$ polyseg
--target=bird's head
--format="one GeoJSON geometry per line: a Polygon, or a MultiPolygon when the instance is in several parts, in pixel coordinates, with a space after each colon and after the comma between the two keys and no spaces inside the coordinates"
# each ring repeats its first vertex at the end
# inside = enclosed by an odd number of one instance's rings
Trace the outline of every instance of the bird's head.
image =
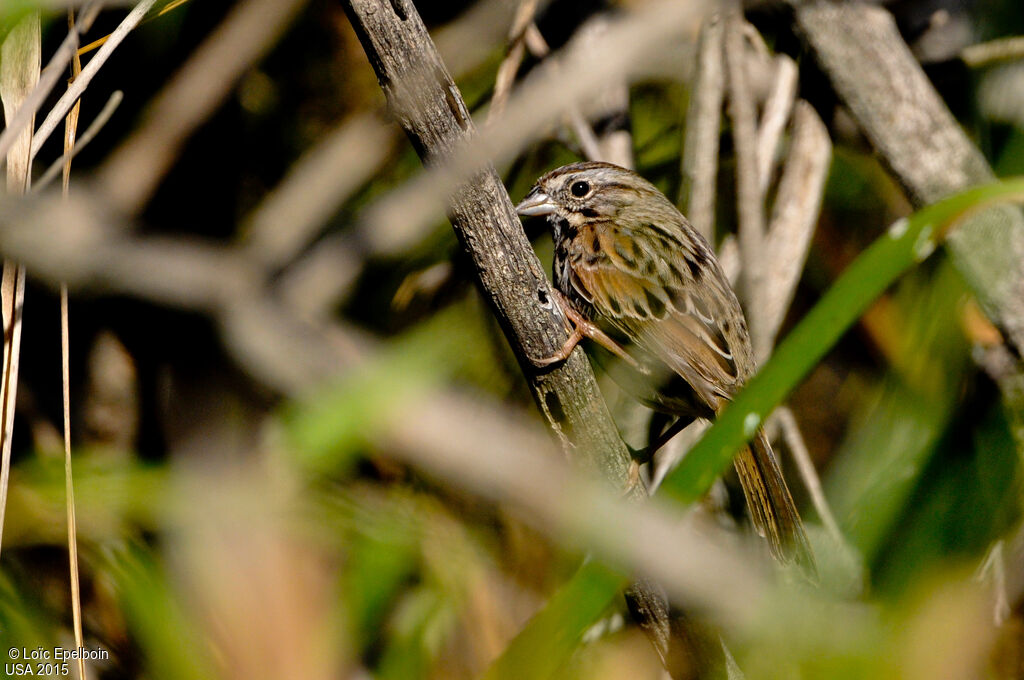
{"type": "Polygon", "coordinates": [[[632,171],[609,163],[597,162],[583,162],[564,166],[550,172],[540,178],[531,190],[515,208],[520,216],[547,216],[553,224],[565,221],[574,226],[589,222],[614,220],[629,223],[627,217],[644,218],[632,213],[649,210],[652,206],[664,209],[664,204],[671,205],[658,189],[632,171]]]}

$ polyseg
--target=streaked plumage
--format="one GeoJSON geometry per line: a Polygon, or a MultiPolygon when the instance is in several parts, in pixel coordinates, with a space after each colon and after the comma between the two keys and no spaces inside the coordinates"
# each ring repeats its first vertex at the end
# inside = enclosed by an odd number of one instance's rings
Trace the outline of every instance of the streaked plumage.
{"type": "MultiPolygon", "coordinates": [[[[654,409],[686,419],[713,418],[756,369],[747,328],[739,303],[708,244],[658,189],[635,173],[611,164],[590,162],[563,166],[543,176],[516,209],[523,215],[546,215],[554,228],[554,284],[578,311],[624,345],[641,370],[619,363],[612,377],[654,409]]],[[[752,443],[736,456],[735,465],[756,529],[767,538],[773,553],[782,560],[796,559],[809,565],[813,564],[803,526],[770,445],[760,430],[752,443]]]]}

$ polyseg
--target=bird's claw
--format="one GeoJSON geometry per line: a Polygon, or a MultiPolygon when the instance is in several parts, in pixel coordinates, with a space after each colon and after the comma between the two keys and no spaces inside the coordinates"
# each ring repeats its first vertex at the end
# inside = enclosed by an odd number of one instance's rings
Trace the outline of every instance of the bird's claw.
{"type": "Polygon", "coordinates": [[[634,449],[627,445],[631,458],[627,476],[627,483],[623,495],[627,497],[632,495],[636,488],[641,485],[640,470],[642,465],[651,461],[654,453],[649,447],[641,449],[634,449]]]}
{"type": "Polygon", "coordinates": [[[626,350],[605,333],[595,324],[580,313],[573,304],[569,302],[562,293],[555,288],[554,295],[567,319],[573,325],[569,337],[561,349],[549,356],[534,361],[539,366],[545,366],[565,360],[569,357],[576,345],[586,336],[629,364],[638,371],[647,372],[626,350]]]}

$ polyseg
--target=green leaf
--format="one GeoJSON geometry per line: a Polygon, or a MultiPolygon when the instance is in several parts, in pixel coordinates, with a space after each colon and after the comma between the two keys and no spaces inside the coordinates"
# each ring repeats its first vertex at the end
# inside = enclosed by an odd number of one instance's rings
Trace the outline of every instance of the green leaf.
{"type": "Polygon", "coordinates": [[[555,594],[547,604],[512,641],[496,662],[489,669],[482,680],[517,680],[521,678],[551,678],[577,647],[584,633],[602,613],[606,611],[613,599],[629,583],[626,577],[596,561],[589,561],[555,594]]]}
{"type": "Polygon", "coordinates": [[[417,397],[448,380],[461,371],[473,371],[475,366],[486,362],[483,350],[490,345],[474,317],[462,307],[456,306],[439,313],[387,345],[371,360],[305,401],[288,407],[282,416],[287,438],[303,467],[315,471],[342,471],[353,463],[357,451],[405,407],[413,403],[417,397]]]}
{"type": "Polygon", "coordinates": [[[891,299],[905,321],[900,347],[893,356],[894,369],[883,379],[878,396],[869,399],[866,411],[850,428],[850,434],[832,461],[826,483],[827,495],[846,536],[870,565],[882,553],[890,553],[883,549],[897,521],[913,508],[912,496],[944,432],[948,427],[971,369],[969,348],[960,327],[960,303],[966,290],[962,279],[947,260],[933,271],[905,279],[891,299]]]}
{"type": "Polygon", "coordinates": [[[196,630],[195,622],[189,619],[179,598],[172,588],[166,575],[148,552],[141,547],[127,545],[111,549],[108,555],[107,573],[113,578],[115,590],[134,636],[148,664],[149,677],[182,680],[202,680],[216,677],[209,647],[196,630]]]}

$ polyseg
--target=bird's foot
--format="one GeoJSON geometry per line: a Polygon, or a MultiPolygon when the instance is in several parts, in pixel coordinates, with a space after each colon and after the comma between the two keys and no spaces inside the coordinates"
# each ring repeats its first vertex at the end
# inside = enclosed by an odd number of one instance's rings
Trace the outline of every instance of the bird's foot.
{"type": "Polygon", "coordinates": [[[623,495],[627,497],[632,495],[636,488],[641,485],[640,470],[642,465],[651,461],[653,456],[654,451],[649,448],[639,449],[635,449],[627,446],[631,455],[631,459],[627,477],[627,481],[623,495]]]}
{"type": "Polygon", "coordinates": [[[638,370],[644,370],[623,348],[591,321],[582,315],[570,301],[558,290],[554,288],[553,293],[566,317],[573,326],[569,337],[561,349],[550,356],[535,361],[537,365],[544,366],[566,360],[580,341],[586,337],[596,342],[609,351],[622,359],[638,370]]]}

